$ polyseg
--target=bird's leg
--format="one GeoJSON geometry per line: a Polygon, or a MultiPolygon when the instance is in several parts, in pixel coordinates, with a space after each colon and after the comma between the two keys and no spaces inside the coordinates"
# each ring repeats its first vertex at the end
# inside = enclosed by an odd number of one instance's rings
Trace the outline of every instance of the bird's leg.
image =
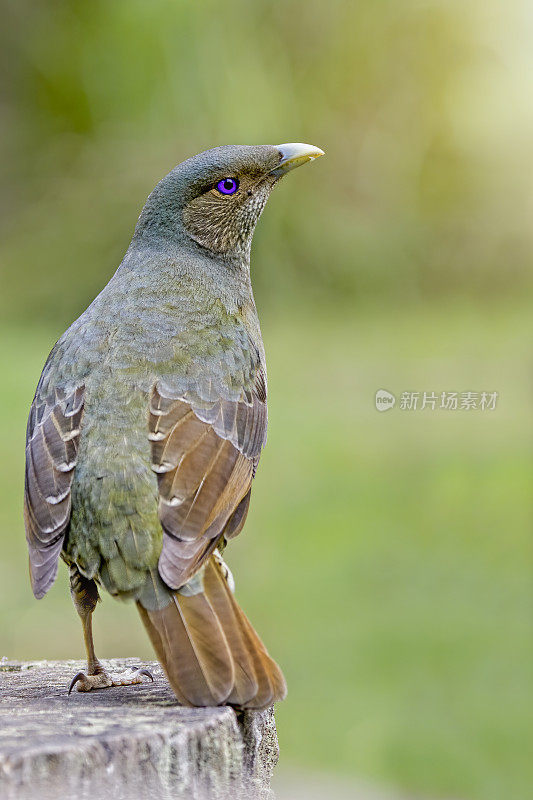
{"type": "Polygon", "coordinates": [[[70,684],[68,693],[70,693],[76,684],[77,691],[88,691],[94,689],[142,683],[142,675],[148,676],[153,682],[153,677],[148,670],[141,668],[133,668],[131,675],[117,676],[111,676],[105,669],[96,656],[93,639],[92,628],[92,615],[99,599],[97,584],[94,580],[85,578],[73,564],[70,568],[70,582],[71,594],[74,604],[82,623],[84,639],[87,656],[87,673],[81,672],[76,674],[70,684]]]}

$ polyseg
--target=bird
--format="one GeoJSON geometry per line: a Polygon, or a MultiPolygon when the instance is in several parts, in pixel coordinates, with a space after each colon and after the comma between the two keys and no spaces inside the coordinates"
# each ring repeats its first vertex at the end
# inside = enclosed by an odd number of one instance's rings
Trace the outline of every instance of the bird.
{"type": "Polygon", "coordinates": [[[235,598],[235,581],[224,559],[226,545],[242,531],[249,508],[251,489],[267,433],[267,379],[265,353],[250,278],[250,252],[255,226],[274,187],[288,172],[325,154],[321,149],[301,142],[278,145],[223,145],[179,162],[154,188],[143,207],[124,258],[108,284],[54,345],[38,382],[27,425],[24,512],[31,584],[35,597],[41,599],[55,582],[60,558],[68,567],[72,600],[82,623],[88,668],[73,677],[69,690],[87,691],[154,678],[148,670],[138,666],[126,677],[110,673],[96,657],[91,618],[103,589],[116,598],[133,601],[178,702],[187,706],[232,706],[237,709],[263,709],[286,697],[286,680],[235,598]]]}

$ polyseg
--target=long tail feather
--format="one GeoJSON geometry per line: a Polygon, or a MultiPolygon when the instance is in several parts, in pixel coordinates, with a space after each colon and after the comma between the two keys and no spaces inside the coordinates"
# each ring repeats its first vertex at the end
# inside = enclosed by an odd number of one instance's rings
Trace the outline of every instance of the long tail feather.
{"type": "Polygon", "coordinates": [[[158,657],[179,700],[185,705],[204,706],[230,704],[240,708],[263,709],[286,696],[286,684],[280,669],[270,656],[234,597],[215,554],[206,565],[202,583],[195,594],[165,591],[165,603],[161,603],[161,592],[158,590],[158,603],[143,603],[142,597],[137,604],[140,614],[158,657]]]}

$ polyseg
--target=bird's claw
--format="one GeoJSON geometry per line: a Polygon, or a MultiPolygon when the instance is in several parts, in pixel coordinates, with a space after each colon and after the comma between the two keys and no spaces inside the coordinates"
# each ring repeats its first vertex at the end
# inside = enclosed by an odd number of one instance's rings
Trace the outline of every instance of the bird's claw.
{"type": "Polygon", "coordinates": [[[68,693],[68,695],[70,695],[76,683],[83,678],[88,677],[82,672],[78,672],[73,678],[69,686],[68,693]]]}
{"type": "Polygon", "coordinates": [[[154,683],[154,678],[150,671],[142,667],[131,666],[129,669],[132,674],[128,676],[122,675],[111,676],[104,669],[95,674],[89,675],[83,672],[78,672],[71,681],[68,691],[69,696],[77,683],[77,691],[86,692],[94,689],[98,689],[138,684],[142,683],[142,676],[146,676],[154,683]]]}
{"type": "Polygon", "coordinates": [[[145,668],[139,667],[133,667],[133,665],[130,669],[140,676],[147,676],[152,681],[150,682],[154,682],[154,680],[153,676],[151,672],[145,668]]]}

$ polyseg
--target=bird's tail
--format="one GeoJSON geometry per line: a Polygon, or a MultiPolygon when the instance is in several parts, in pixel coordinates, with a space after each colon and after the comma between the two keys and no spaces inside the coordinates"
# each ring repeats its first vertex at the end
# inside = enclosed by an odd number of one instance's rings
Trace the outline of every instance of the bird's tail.
{"type": "Polygon", "coordinates": [[[158,602],[148,602],[141,597],[136,604],[160,662],[178,699],[187,706],[212,706],[228,704],[241,708],[262,709],[284,698],[286,694],[286,684],[281,670],[272,659],[233,595],[216,553],[208,562],[196,590],[176,592],[165,589],[164,605],[158,590],[158,602]]]}

